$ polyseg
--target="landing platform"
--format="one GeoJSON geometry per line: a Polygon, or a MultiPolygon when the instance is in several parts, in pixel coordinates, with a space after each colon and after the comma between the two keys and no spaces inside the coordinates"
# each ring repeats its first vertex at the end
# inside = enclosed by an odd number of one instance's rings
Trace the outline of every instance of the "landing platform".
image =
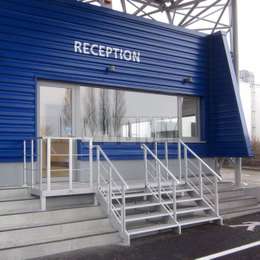
{"type": "Polygon", "coordinates": [[[72,189],[69,188],[69,186],[68,182],[55,182],[51,184],[51,188],[49,191],[47,188],[47,184],[43,182],[42,186],[38,185],[34,185],[34,186],[31,191],[32,195],[48,197],[57,196],[77,195],[80,194],[90,194],[95,192],[95,188],[91,187],[89,183],[77,182],[73,182],[72,185],[72,189]]]}

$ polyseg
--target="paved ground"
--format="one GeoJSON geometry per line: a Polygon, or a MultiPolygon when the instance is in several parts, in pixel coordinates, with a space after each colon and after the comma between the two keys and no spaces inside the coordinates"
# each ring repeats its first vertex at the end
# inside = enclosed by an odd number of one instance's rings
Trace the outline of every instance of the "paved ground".
{"type": "MultiPolygon", "coordinates": [[[[162,234],[149,237],[137,239],[131,243],[131,247],[117,246],[96,248],[81,250],[70,253],[63,254],[42,258],[45,260],[115,260],[164,260],[177,259],[186,260],[201,257],[260,240],[260,225],[253,231],[246,231],[247,227],[231,227],[228,225],[235,225],[243,223],[243,222],[260,221],[260,214],[256,214],[238,218],[232,220],[226,221],[222,227],[214,224],[208,224],[191,228],[184,230],[182,235],[178,235],[173,232],[163,233],[162,234]]],[[[260,259],[260,246],[224,257],[218,259],[260,259]]]]}

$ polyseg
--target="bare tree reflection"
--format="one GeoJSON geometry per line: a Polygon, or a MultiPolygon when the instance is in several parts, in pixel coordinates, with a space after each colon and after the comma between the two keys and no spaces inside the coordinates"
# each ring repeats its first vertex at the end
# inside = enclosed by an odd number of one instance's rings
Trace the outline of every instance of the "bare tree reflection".
{"type": "Polygon", "coordinates": [[[125,115],[126,111],[125,94],[124,92],[119,90],[115,90],[113,99],[114,109],[112,113],[113,121],[113,126],[114,136],[116,137],[120,137],[121,135],[121,130],[123,122],[123,119],[125,115]]]}
{"type": "Polygon", "coordinates": [[[100,106],[99,112],[100,118],[99,116],[100,122],[100,127],[102,136],[109,136],[111,127],[110,123],[111,121],[111,117],[110,112],[111,110],[109,96],[109,90],[103,89],[101,89],[100,91],[99,108],[100,106]]]}
{"type": "Polygon", "coordinates": [[[97,117],[96,100],[95,89],[91,88],[90,88],[85,95],[84,100],[84,105],[83,103],[84,109],[84,116],[83,120],[84,128],[84,134],[86,135],[91,134],[89,135],[94,136],[97,130],[97,117]]]}

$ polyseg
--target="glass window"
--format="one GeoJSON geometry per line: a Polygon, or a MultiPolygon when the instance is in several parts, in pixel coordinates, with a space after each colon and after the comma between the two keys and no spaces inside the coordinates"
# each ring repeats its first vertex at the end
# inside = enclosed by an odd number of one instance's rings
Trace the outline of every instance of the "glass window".
{"type": "Polygon", "coordinates": [[[41,86],[40,89],[40,136],[72,136],[72,89],[68,88],[57,87],[41,86]]]}
{"type": "Polygon", "coordinates": [[[191,138],[198,137],[198,98],[189,96],[185,96],[180,98],[181,102],[182,125],[182,137],[187,138],[191,138]]]}
{"type": "Polygon", "coordinates": [[[82,129],[83,135],[97,137],[96,139],[105,137],[110,138],[121,138],[125,139],[138,138],[143,138],[147,139],[152,138],[173,138],[178,137],[178,98],[175,96],[146,93],[98,88],[80,87],[81,111],[81,119],[83,130],[82,129]]]}

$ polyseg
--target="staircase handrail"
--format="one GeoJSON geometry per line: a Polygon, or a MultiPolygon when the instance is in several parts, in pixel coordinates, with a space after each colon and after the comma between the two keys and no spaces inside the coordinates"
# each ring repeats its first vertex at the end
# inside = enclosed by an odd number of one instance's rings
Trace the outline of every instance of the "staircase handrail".
{"type": "Polygon", "coordinates": [[[142,148],[148,151],[151,156],[155,159],[157,163],[159,163],[162,168],[167,172],[176,183],[176,184],[180,184],[180,182],[174,175],[162,162],[148,147],[147,145],[143,144],[142,143],[142,148]]]}
{"type": "Polygon", "coordinates": [[[223,179],[220,175],[215,172],[204,160],[200,157],[188,146],[180,139],[179,138],[179,142],[195,157],[209,170],[210,170],[210,171],[218,180],[222,181],[223,179]]]}
{"type": "Polygon", "coordinates": [[[125,189],[129,189],[129,186],[128,185],[122,176],[111,161],[108,157],[104,151],[99,145],[95,145],[94,147],[99,150],[102,155],[106,161],[113,170],[114,172],[120,180],[123,185],[124,185],[125,189]]]}

